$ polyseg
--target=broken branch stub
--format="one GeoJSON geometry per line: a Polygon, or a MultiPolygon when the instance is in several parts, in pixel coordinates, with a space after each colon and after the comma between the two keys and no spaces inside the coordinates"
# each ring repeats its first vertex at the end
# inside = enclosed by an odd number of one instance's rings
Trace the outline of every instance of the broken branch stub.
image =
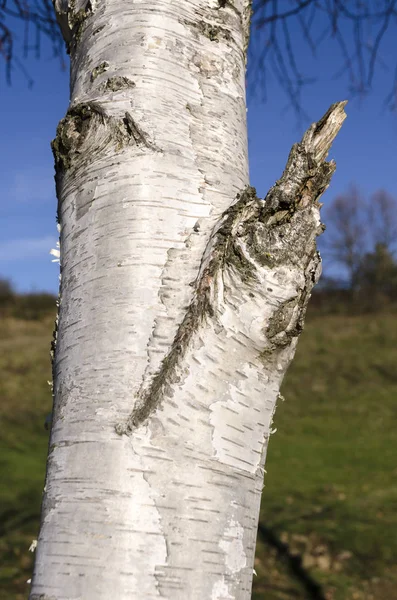
{"type": "Polygon", "coordinates": [[[293,357],[297,338],[302,330],[306,309],[311,292],[321,273],[321,259],[316,247],[316,238],[324,229],[320,219],[318,200],[329,184],[336,166],[334,161],[325,161],[332,143],[346,118],[345,101],[333,104],[319,122],[311,125],[300,142],[293,145],[283,174],[262,200],[257,197],[255,188],[248,186],[237,196],[235,201],[223,214],[213,230],[202,258],[199,274],[194,285],[193,299],[177,332],[170,350],[157,373],[148,381],[143,381],[128,422],[117,426],[116,431],[121,434],[130,432],[142,423],[161,406],[162,402],[174,385],[180,383],[186,370],[185,357],[192,344],[193,336],[199,335],[205,345],[207,327],[215,327],[232,337],[236,331],[244,331],[254,350],[267,369],[276,363],[284,373],[293,357]],[[252,327],[253,320],[262,324],[252,327]],[[243,304],[246,310],[239,310],[243,304]]]}

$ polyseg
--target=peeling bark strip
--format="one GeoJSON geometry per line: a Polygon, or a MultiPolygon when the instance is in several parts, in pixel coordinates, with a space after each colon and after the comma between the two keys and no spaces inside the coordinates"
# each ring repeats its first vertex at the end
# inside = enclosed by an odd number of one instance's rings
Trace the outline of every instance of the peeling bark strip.
{"type": "MultiPolygon", "coordinates": [[[[277,271],[281,268],[298,269],[303,277],[295,297],[279,303],[274,299],[274,310],[263,327],[263,347],[260,353],[268,359],[280,349],[290,345],[293,339],[298,337],[303,329],[305,313],[312,289],[319,279],[321,271],[321,259],[316,247],[316,238],[323,230],[319,215],[320,204],[319,199],[328,186],[336,167],[335,161],[324,161],[332,144],[346,117],[346,101],[333,104],[320,121],[311,125],[300,142],[292,147],[283,175],[270,190],[264,200],[257,198],[255,188],[248,186],[241,194],[237,194],[236,200],[224,213],[212,232],[203,257],[198,278],[195,284],[194,297],[180,326],[170,351],[163,361],[160,369],[149,384],[144,381],[127,424],[117,424],[116,431],[120,434],[126,434],[134,430],[161,406],[162,401],[175,384],[180,383],[184,357],[193,337],[206,328],[209,319],[213,319],[219,328],[223,304],[227,302],[228,292],[222,283],[225,270],[232,269],[241,280],[234,285],[247,287],[249,295],[262,297],[263,271],[277,271]]],[[[204,331],[200,336],[205,340],[204,331]]]]}

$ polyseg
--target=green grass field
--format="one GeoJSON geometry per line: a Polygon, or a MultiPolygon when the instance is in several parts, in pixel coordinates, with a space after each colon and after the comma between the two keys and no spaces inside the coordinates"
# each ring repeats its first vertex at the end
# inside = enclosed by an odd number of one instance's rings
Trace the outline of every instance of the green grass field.
{"type": "MultiPolygon", "coordinates": [[[[289,545],[291,553],[300,553],[303,565],[313,578],[323,586],[323,595],[328,600],[397,599],[397,461],[397,438],[395,433],[397,412],[397,323],[395,315],[378,315],[309,317],[305,330],[301,337],[296,357],[283,385],[284,402],[279,402],[275,420],[277,431],[270,441],[261,513],[261,521],[289,545]]],[[[310,598],[306,589],[295,595],[271,589],[271,578],[267,575],[266,550],[262,545],[258,550],[255,598],[264,597],[268,600],[288,598],[310,598]]]]}
{"type": "MultiPolygon", "coordinates": [[[[397,555],[397,438],[395,433],[397,410],[397,320],[394,314],[379,314],[355,316],[322,316],[309,313],[305,330],[301,337],[295,361],[286,378],[282,392],[286,401],[280,401],[275,418],[277,430],[270,443],[261,514],[261,527],[256,556],[253,598],[271,600],[397,600],[397,566],[393,560],[397,555]]],[[[25,321],[11,318],[3,319],[0,325],[0,474],[2,484],[0,494],[0,600],[21,600],[27,598],[33,557],[28,549],[32,540],[37,537],[41,496],[44,480],[48,435],[44,428],[45,416],[51,409],[49,346],[53,327],[53,314],[40,321],[25,321]]]]}

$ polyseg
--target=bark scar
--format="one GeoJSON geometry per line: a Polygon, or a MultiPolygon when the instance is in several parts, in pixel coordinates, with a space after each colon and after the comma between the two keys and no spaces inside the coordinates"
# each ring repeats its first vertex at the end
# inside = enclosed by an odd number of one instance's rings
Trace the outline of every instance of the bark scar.
{"type": "Polygon", "coordinates": [[[143,130],[138,126],[129,112],[126,112],[123,121],[127,132],[134,140],[137,145],[142,144],[148,148],[155,150],[159,149],[147,139],[147,134],[143,132],[143,130]]]}

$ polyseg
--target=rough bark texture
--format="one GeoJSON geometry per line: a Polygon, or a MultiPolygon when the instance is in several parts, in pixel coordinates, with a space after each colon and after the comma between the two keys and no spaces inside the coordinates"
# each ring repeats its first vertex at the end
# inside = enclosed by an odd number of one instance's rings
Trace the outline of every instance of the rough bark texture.
{"type": "Polygon", "coordinates": [[[294,352],[312,286],[319,277],[320,261],[314,240],[321,231],[318,198],[329,183],[335,165],[324,160],[344,117],[343,103],[336,104],[292,149],[285,172],[263,201],[248,184],[244,74],[250,11],[249,1],[221,2],[196,1],[55,0],[58,18],[71,54],[71,104],[53,142],[61,233],[61,283],[58,324],[54,342],[54,409],[40,534],[30,600],[152,599],[250,599],[258,515],[267,445],[280,384],[294,352]]]}
{"type": "Polygon", "coordinates": [[[323,230],[319,213],[320,206],[318,199],[328,186],[335,168],[335,162],[324,162],[330,146],[345,117],[344,109],[345,101],[333,105],[320,121],[312,125],[300,143],[293,145],[284,174],[271,189],[264,200],[257,198],[255,188],[248,186],[224,213],[211,234],[196,281],[193,299],[179,328],[171,348],[149,385],[144,381],[136,399],[132,413],[126,424],[119,424],[115,430],[120,434],[132,432],[161,407],[161,403],[169,394],[174,395],[174,385],[181,383],[186,362],[186,354],[198,336],[207,347],[207,328],[215,328],[218,337],[225,331],[227,339],[233,336],[247,317],[228,315],[231,322],[236,321],[234,329],[226,318],[227,309],[243,305],[246,312],[248,307],[247,335],[254,344],[264,366],[274,367],[280,351],[290,346],[294,352],[296,339],[303,329],[305,313],[311,291],[321,274],[321,259],[316,247],[316,238],[323,230]],[[255,331],[253,321],[259,319],[259,331],[255,331]],[[277,291],[270,287],[272,280],[277,282],[277,291]],[[262,315],[267,309],[270,313],[267,319],[262,315]],[[241,302],[235,303],[238,290],[241,302]],[[282,287],[286,294],[280,296],[282,287]]]}

